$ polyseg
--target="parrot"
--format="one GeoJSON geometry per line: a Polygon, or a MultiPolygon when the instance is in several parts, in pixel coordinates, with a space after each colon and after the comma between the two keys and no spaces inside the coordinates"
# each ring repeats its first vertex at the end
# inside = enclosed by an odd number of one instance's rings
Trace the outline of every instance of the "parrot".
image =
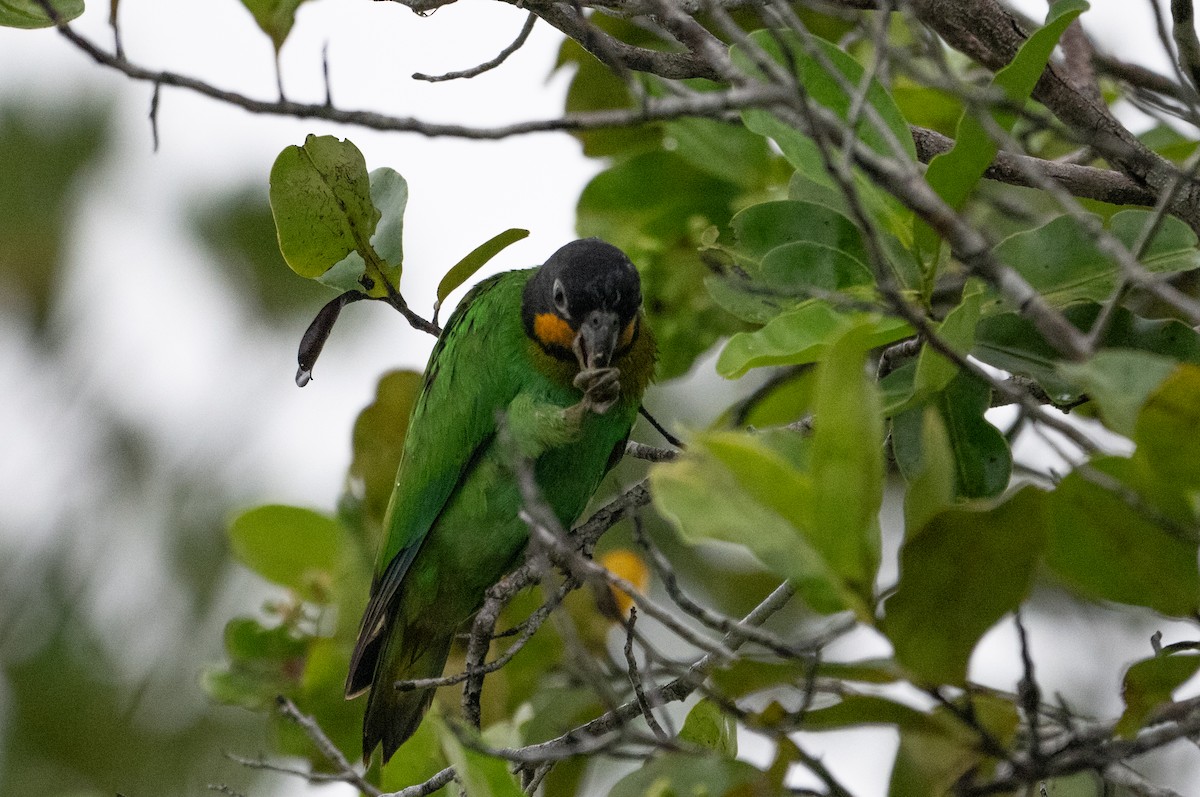
{"type": "Polygon", "coordinates": [[[567,529],[578,519],[604,475],[620,460],[656,365],[656,344],[644,316],[639,272],[622,250],[597,238],[568,242],[537,267],[504,272],[481,281],[468,292],[449,319],[431,353],[412,412],[393,491],[383,522],[383,537],[345,686],[346,700],[368,693],[363,725],[363,762],[381,745],[384,763],[416,730],[433,698],[434,689],[398,691],[396,681],[441,677],[454,637],[483,603],[488,588],[516,566],[528,540],[528,528],[518,515],[523,504],[512,468],[514,447],[530,461],[544,500],[567,529]]]}

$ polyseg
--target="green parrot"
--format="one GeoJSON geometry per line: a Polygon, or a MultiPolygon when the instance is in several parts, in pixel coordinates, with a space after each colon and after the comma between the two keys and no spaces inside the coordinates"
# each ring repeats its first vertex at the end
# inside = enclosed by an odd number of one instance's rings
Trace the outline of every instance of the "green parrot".
{"type": "Polygon", "coordinates": [[[364,761],[382,744],[384,762],[414,733],[433,697],[433,690],[397,691],[395,681],[441,676],[455,635],[481,606],[487,589],[517,564],[529,534],[518,514],[522,501],[510,469],[512,452],[497,441],[497,416],[502,412],[514,444],[530,460],[544,498],[566,527],[579,517],[605,473],[620,459],[654,368],[657,348],[642,315],[639,273],[622,250],[594,238],[563,245],[540,267],[503,273],[482,281],[469,292],[448,321],[430,357],[409,426],[394,489],[384,521],[384,537],[345,688],[347,700],[369,690],[363,730],[364,761]]]}

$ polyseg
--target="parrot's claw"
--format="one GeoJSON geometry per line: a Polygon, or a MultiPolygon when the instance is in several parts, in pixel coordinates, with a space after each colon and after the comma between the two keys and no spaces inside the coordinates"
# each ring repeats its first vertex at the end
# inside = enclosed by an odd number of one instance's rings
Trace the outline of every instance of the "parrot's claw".
{"type": "Polygon", "coordinates": [[[611,367],[582,369],[574,378],[573,384],[585,393],[580,403],[587,409],[598,414],[605,414],[616,402],[620,395],[619,369],[611,367]]]}

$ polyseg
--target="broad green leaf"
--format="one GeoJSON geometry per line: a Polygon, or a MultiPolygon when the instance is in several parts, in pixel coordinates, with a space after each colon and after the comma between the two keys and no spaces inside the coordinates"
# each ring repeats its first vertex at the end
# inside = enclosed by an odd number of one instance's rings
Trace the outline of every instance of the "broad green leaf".
{"type": "Polygon", "coordinates": [[[270,197],[281,250],[287,263],[298,275],[318,279],[352,252],[361,258],[371,284],[362,284],[372,296],[384,296],[387,292],[374,280],[387,267],[369,244],[382,215],[372,202],[370,181],[362,154],[352,143],[327,136],[309,135],[303,147],[290,145],[281,152],[271,170],[270,197]]]}
{"type": "Polygon", "coordinates": [[[736,239],[736,251],[742,264],[754,264],[760,262],[773,250],[783,245],[801,241],[811,242],[844,252],[860,263],[867,262],[867,254],[859,228],[843,213],[820,204],[790,200],[778,200],[752,205],[733,216],[730,225],[736,239]]]}
{"type": "Polygon", "coordinates": [[[280,692],[279,683],[272,681],[268,681],[253,673],[238,669],[209,668],[201,674],[201,686],[211,699],[219,703],[240,707],[253,711],[267,711],[280,692]]]}
{"type": "Polygon", "coordinates": [[[734,716],[724,711],[716,703],[703,698],[690,710],[678,735],[679,740],[711,750],[722,757],[735,758],[738,750],[737,737],[737,724],[734,716]]]}
{"type": "Polygon", "coordinates": [[[659,512],[674,526],[689,545],[718,540],[748,548],[765,567],[793,582],[811,607],[826,614],[852,607],[865,611],[820,553],[807,539],[803,530],[811,488],[808,475],[756,438],[743,433],[714,433],[696,438],[685,455],[674,462],[657,464],[650,472],[653,499],[659,512]]]}
{"type": "MultiPolygon", "coordinates": [[[[983,361],[1001,369],[1033,378],[1056,400],[1070,400],[1078,397],[1083,390],[1060,370],[1061,355],[1044,340],[1031,323],[1014,313],[982,318],[976,332],[976,343],[972,354],[983,361]]],[[[1101,343],[1105,348],[1122,348],[1150,352],[1183,362],[1200,363],[1200,335],[1185,324],[1172,319],[1148,320],[1136,317],[1123,308],[1118,308],[1113,314],[1101,343]]],[[[1069,307],[1063,312],[1072,324],[1083,331],[1090,329],[1100,310],[1099,304],[1084,304],[1069,307]]]]}
{"type": "Polygon", "coordinates": [[[959,376],[939,395],[936,403],[945,423],[953,454],[956,474],[956,495],[972,498],[983,498],[998,495],[1008,486],[1012,468],[1011,451],[1002,433],[986,419],[985,414],[990,407],[991,392],[987,384],[977,378],[963,374],[959,376]]]}
{"type": "Polygon", "coordinates": [[[1134,435],[1139,460],[1144,461],[1162,482],[1182,488],[1190,492],[1200,489],[1200,367],[1189,364],[1179,366],[1150,394],[1137,418],[1134,435]]]}
{"type": "MultiPolygon", "coordinates": [[[[950,440],[940,413],[933,407],[925,407],[921,413],[919,454],[916,463],[909,465],[910,470],[903,473],[909,483],[909,488],[905,494],[904,503],[906,535],[916,535],[934,517],[954,503],[956,485],[955,466],[950,440]]],[[[895,439],[897,430],[893,429],[893,445],[900,445],[895,439]]],[[[907,426],[900,431],[909,431],[907,426]]]]}
{"type": "Polygon", "coordinates": [[[933,734],[949,735],[951,731],[945,727],[932,715],[912,707],[881,696],[848,694],[832,706],[806,712],[803,719],[803,730],[810,731],[841,730],[847,728],[881,725],[894,726],[902,730],[917,730],[933,734]]]}
{"type": "Polygon", "coordinates": [[[234,555],[245,565],[269,580],[297,591],[307,599],[322,601],[332,575],[338,563],[343,537],[342,529],[335,520],[311,510],[285,505],[266,505],[249,510],[236,517],[230,526],[229,537],[234,555]]]}
{"type": "Polygon", "coordinates": [[[307,647],[307,642],[296,635],[294,631],[284,625],[268,628],[255,619],[247,617],[238,617],[228,622],[224,631],[224,640],[226,651],[234,660],[245,660],[256,659],[278,664],[303,656],[307,647]]]}
{"type": "Polygon", "coordinates": [[[812,486],[810,539],[846,583],[869,605],[872,600],[880,553],[878,514],[882,500],[884,468],[881,400],[874,382],[866,378],[864,361],[867,350],[874,347],[875,330],[869,322],[851,327],[832,344],[818,368],[814,405],[815,426],[811,458],[812,486]]]}
{"type": "MultiPolygon", "coordinates": [[[[1120,272],[1115,261],[1101,251],[1094,239],[1074,217],[1065,214],[1041,227],[1012,235],[996,246],[994,253],[999,260],[1017,271],[1051,304],[1060,307],[1079,301],[1104,301],[1118,285],[1120,272]]],[[[1151,273],[1171,273],[1193,269],[1200,265],[1196,236],[1185,223],[1168,215],[1145,250],[1140,263],[1151,273]]],[[[1111,219],[1108,230],[1128,248],[1132,249],[1152,211],[1140,210],[1123,210],[1111,219]]]]}
{"type": "Polygon", "coordinates": [[[608,797],[696,797],[700,795],[714,795],[749,794],[771,797],[785,793],[769,785],[766,774],[744,762],[724,757],[691,755],[686,753],[668,752],[652,758],[641,767],[618,781],[608,793],[608,797]]]}
{"type": "Polygon", "coordinates": [[[761,274],[763,283],[781,290],[786,290],[801,298],[860,287],[873,286],[873,276],[861,260],[845,252],[826,245],[810,241],[799,241],[774,248],[762,259],[761,274]]]}
{"type": "Polygon", "coordinates": [[[1059,369],[1096,403],[1107,426],[1114,431],[1132,439],[1139,412],[1150,395],[1177,366],[1172,360],[1145,352],[1126,349],[1106,349],[1100,351],[1085,363],[1063,363],[1059,369]]]}
{"type": "Polygon", "coordinates": [[[409,191],[405,178],[390,167],[379,167],[369,173],[370,199],[380,214],[374,233],[370,239],[370,245],[384,263],[383,272],[394,286],[398,285],[403,261],[403,222],[409,191]]]}
{"type": "MultiPolygon", "coordinates": [[[[980,315],[985,287],[977,281],[970,281],[964,291],[962,301],[947,314],[936,330],[937,336],[954,350],[965,357],[974,344],[975,330],[980,315]]],[[[914,383],[914,393],[919,396],[930,395],[946,388],[959,372],[959,366],[935,350],[927,343],[922,347],[918,360],[914,383]]]]}
{"type": "Polygon", "coordinates": [[[225,647],[230,659],[228,666],[207,668],[202,677],[202,684],[210,696],[216,701],[257,711],[269,709],[278,694],[294,694],[309,643],[284,624],[269,629],[255,619],[239,616],[227,623],[224,634],[225,647]]]}
{"type": "Polygon", "coordinates": [[[1182,134],[1166,124],[1160,124],[1137,136],[1140,141],[1146,146],[1160,155],[1180,164],[1194,153],[1200,143],[1182,134]]]}
{"type": "MultiPolygon", "coordinates": [[[[751,40],[781,65],[794,64],[797,77],[810,98],[845,119],[849,117],[853,96],[862,82],[865,71],[861,64],[831,43],[812,36],[803,38],[790,31],[773,31],[759,30],[750,35],[751,40]],[[840,74],[836,76],[827,71],[826,64],[840,74]]],[[[916,151],[907,121],[882,85],[873,79],[866,95],[867,105],[878,114],[884,129],[877,127],[870,113],[862,113],[855,129],[856,134],[867,145],[886,156],[895,157],[897,149],[912,160],[916,161],[916,151]]],[[[751,74],[760,74],[753,59],[737,45],[729,50],[734,63],[751,74]]]]}
{"type": "Polygon", "coordinates": [[[908,122],[915,126],[932,129],[951,137],[955,136],[964,108],[962,99],[954,94],[922,84],[903,74],[892,77],[891,92],[898,107],[908,122]]]}
{"type": "Polygon", "coordinates": [[[501,251],[513,243],[529,236],[529,230],[510,228],[478,246],[447,271],[439,283],[437,290],[437,307],[441,305],[449,295],[453,291],[461,285],[501,251]]]}
{"type": "Polygon", "coordinates": [[[710,429],[750,427],[760,429],[783,426],[799,420],[810,412],[815,381],[815,368],[804,366],[778,372],[766,385],[734,404],[713,422],[710,429]]]}
{"type": "MultiPolygon", "coordinates": [[[[864,76],[864,69],[858,62],[829,42],[809,36],[804,42],[792,32],[756,31],[750,37],[780,63],[794,63],[799,80],[812,100],[846,119],[851,105],[851,96],[843,87],[844,83],[856,94],[864,76]],[[837,77],[827,72],[822,60],[841,75],[837,77]],[[780,45],[788,49],[786,60],[780,45]]],[[[897,155],[894,143],[906,157],[916,160],[915,149],[907,121],[885,89],[873,79],[866,96],[869,111],[860,114],[856,133],[865,144],[890,157],[897,155]],[[871,111],[878,114],[883,128],[876,126],[871,111]]],[[[835,191],[835,185],[827,175],[823,157],[813,141],[769,111],[761,109],[742,110],[743,123],[749,130],[774,140],[787,160],[808,179],[835,191]]],[[[911,242],[912,213],[862,175],[855,174],[855,188],[868,211],[888,231],[907,244],[911,242]]],[[[734,62],[751,73],[758,72],[752,60],[735,45],[730,52],[734,62]]],[[[903,285],[914,286],[916,274],[904,263],[893,263],[903,285]]]]}
{"type": "Polygon", "coordinates": [[[362,410],[355,421],[352,437],[352,459],[348,474],[354,484],[361,484],[366,514],[377,527],[382,523],[383,516],[392,493],[412,409],[422,385],[422,376],[416,371],[397,371],[386,372],[379,380],[373,402],[362,410]]]}
{"type": "Polygon", "coordinates": [[[900,578],[894,594],[887,600],[883,628],[892,642],[899,662],[920,681],[933,684],[964,684],[970,655],[981,636],[1001,618],[1018,607],[1029,593],[1046,535],[1045,494],[1028,487],[990,509],[950,509],[930,519],[918,533],[906,539],[900,553],[900,578]]]}
{"type": "Polygon", "coordinates": [[[324,284],[342,291],[361,290],[370,285],[369,295],[379,298],[388,295],[384,286],[376,284],[376,277],[380,272],[384,279],[394,287],[398,286],[403,264],[403,219],[408,197],[407,183],[401,175],[388,167],[381,167],[369,173],[371,201],[381,216],[370,239],[368,250],[356,249],[316,279],[324,284]],[[368,267],[366,257],[376,264],[377,272],[368,267]]]}
{"type": "Polygon", "coordinates": [[[725,697],[735,699],[764,690],[781,687],[791,689],[802,685],[808,676],[808,667],[805,663],[795,662],[767,662],[744,658],[739,658],[722,668],[713,671],[711,675],[713,682],[725,697]]]}
{"type": "Polygon", "coordinates": [[[716,371],[727,378],[738,378],[752,368],[776,365],[797,365],[821,360],[833,342],[852,326],[865,325],[869,330],[869,347],[882,346],[912,335],[911,329],[904,321],[890,317],[863,313],[841,314],[823,302],[813,302],[782,313],[754,332],[740,332],[732,336],[719,356],[716,371]]]}
{"type": "Polygon", "coordinates": [[[259,27],[271,39],[276,51],[280,50],[293,26],[296,11],[298,7],[304,0],[242,0],[243,5],[250,11],[259,27]]]}
{"type": "MultiPolygon", "coordinates": [[[[1011,451],[1002,433],[986,420],[985,414],[990,406],[991,391],[987,383],[972,376],[960,374],[928,403],[937,410],[942,421],[952,457],[955,495],[970,498],[983,498],[998,495],[1008,486],[1012,465],[1011,451]]],[[[895,415],[892,420],[892,440],[895,457],[902,474],[911,482],[916,479],[923,461],[924,410],[922,405],[895,415]]]]}
{"type": "MultiPolygon", "coordinates": [[[[0,0],[0,27],[31,29],[49,27],[55,24],[41,4],[35,0],[0,0]]],[[[52,0],[51,4],[63,22],[68,22],[80,16],[84,10],[84,0],[52,0]]]]}
{"type": "Polygon", "coordinates": [[[1068,586],[1089,598],[1143,606],[1174,616],[1188,616],[1200,606],[1200,573],[1197,566],[1198,543],[1173,534],[1152,519],[1165,513],[1170,521],[1173,512],[1148,496],[1154,492],[1143,488],[1133,461],[1114,457],[1095,459],[1086,465],[1100,485],[1088,477],[1088,472],[1077,469],[1063,479],[1048,499],[1049,533],[1045,559],[1050,570],[1068,586]],[[1119,494],[1108,487],[1114,480],[1121,489],[1119,494]]]}
{"type": "MultiPolygon", "coordinates": [[[[909,727],[900,729],[900,740],[888,790],[889,797],[923,797],[952,794],[956,783],[972,768],[985,777],[992,763],[979,749],[978,737],[945,707],[939,706],[930,714],[932,728],[909,727]]],[[[975,720],[1003,745],[1010,745],[1020,722],[1017,710],[1009,701],[983,694],[972,694],[968,707],[975,720]]]]}
{"type": "MultiPolygon", "coordinates": [[[[516,779],[509,770],[507,760],[486,755],[473,749],[462,742],[436,710],[426,716],[425,722],[433,724],[446,759],[455,769],[458,782],[467,797],[524,797],[524,793],[516,779]]],[[[463,733],[475,732],[464,728],[463,733]]]]}
{"type": "Polygon", "coordinates": [[[1132,738],[1143,726],[1154,710],[1160,706],[1171,701],[1172,693],[1192,677],[1200,670],[1200,655],[1190,654],[1157,656],[1137,662],[1127,669],[1123,677],[1122,696],[1126,707],[1114,730],[1118,737],[1132,738]]]}
{"type": "MultiPolygon", "coordinates": [[[[952,208],[960,208],[994,159],[1000,147],[993,136],[969,109],[960,119],[953,149],[932,159],[926,173],[926,180],[952,208]]],[[[1002,92],[1006,100],[1014,106],[1021,106],[1030,96],[1061,36],[1071,22],[1089,7],[1085,0],[1056,0],[1048,11],[1045,25],[1027,38],[1011,62],[995,74],[991,86],[1002,92]]],[[[917,237],[923,251],[932,252],[937,244],[936,233],[922,221],[917,221],[917,237]]],[[[989,111],[995,123],[1006,132],[1012,131],[1018,116],[1009,110],[989,111]]]]}
{"type": "Polygon", "coordinates": [[[771,180],[773,155],[765,140],[740,125],[708,119],[694,117],[676,119],[663,123],[664,134],[674,145],[674,151],[696,168],[722,180],[754,190],[771,180]]]}

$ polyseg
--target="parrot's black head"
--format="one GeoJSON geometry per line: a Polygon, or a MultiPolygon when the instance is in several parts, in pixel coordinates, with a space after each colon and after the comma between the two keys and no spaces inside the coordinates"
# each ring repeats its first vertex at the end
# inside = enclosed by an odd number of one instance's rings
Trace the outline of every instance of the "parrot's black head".
{"type": "Polygon", "coordinates": [[[642,299],[638,271],[621,249],[594,238],[574,241],[557,250],[531,277],[524,290],[522,311],[526,332],[549,354],[560,359],[578,363],[581,368],[606,368],[631,348],[639,333],[639,311],[642,299]]]}

